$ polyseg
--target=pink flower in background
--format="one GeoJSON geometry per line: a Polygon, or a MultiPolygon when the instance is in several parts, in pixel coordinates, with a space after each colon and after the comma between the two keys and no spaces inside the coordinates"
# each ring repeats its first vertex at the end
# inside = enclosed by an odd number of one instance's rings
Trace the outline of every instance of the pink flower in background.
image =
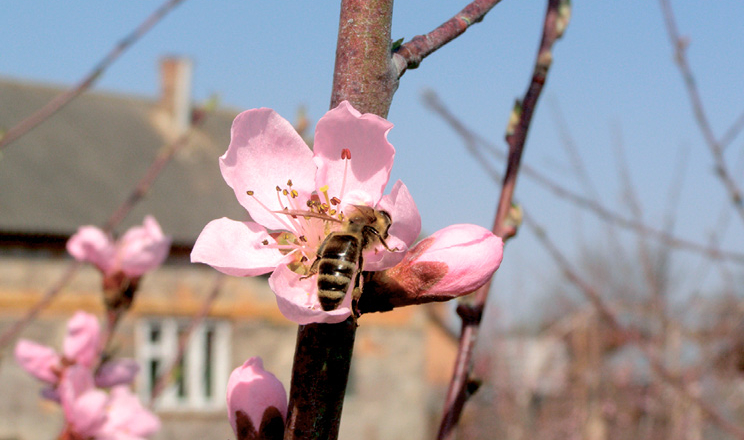
{"type": "Polygon", "coordinates": [[[317,124],[312,152],[289,122],[270,109],[255,109],[241,113],[233,122],[231,143],[220,161],[222,175],[252,219],[244,222],[221,218],[208,223],[198,238],[191,255],[192,262],[205,263],[224,273],[235,276],[253,276],[273,272],[268,281],[276,296],[280,311],[289,319],[301,324],[316,322],[341,322],[350,315],[351,295],[335,310],[323,311],[317,297],[317,277],[304,278],[316,257],[317,250],[328,234],[339,229],[342,223],[309,216],[280,214],[282,210],[310,212],[340,218],[348,205],[363,205],[388,212],[392,222],[386,242],[393,251],[388,251],[380,244],[364,253],[364,271],[375,271],[390,268],[400,261],[420,231],[420,215],[406,187],[401,181],[395,183],[390,194],[382,195],[390,176],[395,150],[386,138],[393,124],[373,114],[361,114],[345,101],[336,108],[326,113],[317,124]]]}
{"type": "Polygon", "coordinates": [[[131,227],[120,239],[115,242],[110,235],[93,226],[82,226],[67,242],[67,250],[76,260],[92,263],[107,276],[120,272],[131,278],[141,277],[146,272],[154,270],[162,264],[166,258],[170,248],[171,238],[164,235],[157,221],[151,216],[146,216],[142,226],[131,227]]]}
{"type": "MultiPolygon", "coordinates": [[[[100,361],[101,351],[101,336],[99,323],[95,316],[78,310],[68,323],[61,355],[56,353],[54,349],[28,340],[21,339],[15,347],[15,357],[20,366],[35,377],[53,386],[57,385],[64,370],[73,365],[78,365],[88,369],[94,369],[100,361]]],[[[98,386],[105,387],[132,382],[139,368],[136,362],[132,359],[118,359],[106,362],[99,368],[95,377],[95,382],[98,386]]],[[[48,390],[45,393],[50,396],[56,396],[48,390]]]]}
{"type": "Polygon", "coordinates": [[[287,395],[282,383],[271,373],[263,369],[263,364],[260,357],[252,357],[232,372],[229,378],[227,388],[227,401],[229,421],[238,440],[250,438],[271,439],[283,439],[284,423],[287,413],[287,395]]]}
{"type": "Polygon", "coordinates": [[[75,365],[65,370],[59,385],[59,395],[69,430],[77,437],[90,438],[97,440],[134,440],[143,439],[159,430],[160,426],[159,419],[153,414],[142,406],[137,397],[132,394],[128,387],[121,385],[113,388],[110,393],[96,388],[91,370],[81,365],[75,365]]]}

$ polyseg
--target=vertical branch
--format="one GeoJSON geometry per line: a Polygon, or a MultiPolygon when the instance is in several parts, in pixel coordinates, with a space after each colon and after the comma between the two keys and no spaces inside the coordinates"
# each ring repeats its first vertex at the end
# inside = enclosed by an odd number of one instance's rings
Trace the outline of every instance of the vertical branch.
{"type": "MultiPolygon", "coordinates": [[[[299,326],[292,375],[285,435],[285,439],[313,439],[332,440],[338,437],[343,402],[350,369],[357,323],[351,317],[339,324],[312,324],[299,326]]],[[[389,110],[393,95],[397,87],[397,78],[392,67],[390,34],[392,15],[392,0],[342,0],[333,87],[331,98],[331,109],[346,99],[361,113],[373,113],[385,118],[389,110]]]]}
{"type": "MultiPolygon", "coordinates": [[[[506,219],[511,207],[518,173],[526,139],[533,113],[542,90],[552,61],[552,45],[562,34],[568,21],[569,12],[567,0],[548,0],[542,36],[532,77],[527,91],[522,101],[516,103],[507,131],[506,138],[509,148],[506,171],[492,231],[506,241],[517,232],[507,224],[506,219]]],[[[475,383],[470,377],[473,351],[491,283],[491,280],[475,292],[473,304],[469,305],[461,304],[457,310],[463,322],[455,367],[445,402],[444,411],[437,439],[450,439],[454,437],[454,429],[458,422],[466,401],[475,390],[475,383]]]]}
{"type": "Polygon", "coordinates": [[[391,60],[391,44],[392,0],[342,0],[332,93],[331,94],[331,108],[335,108],[342,100],[348,100],[360,113],[372,113],[385,118],[391,105],[393,95],[398,86],[397,75],[391,60]]]}

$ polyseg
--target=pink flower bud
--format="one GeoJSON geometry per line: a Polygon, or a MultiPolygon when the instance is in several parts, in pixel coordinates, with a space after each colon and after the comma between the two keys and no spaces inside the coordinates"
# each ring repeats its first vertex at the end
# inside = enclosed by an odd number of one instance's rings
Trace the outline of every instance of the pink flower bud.
{"type": "Polygon", "coordinates": [[[387,271],[374,273],[372,277],[364,283],[364,292],[359,302],[359,310],[363,313],[385,311],[397,307],[437,301],[444,301],[468,294],[485,284],[500,265],[503,254],[503,240],[481,226],[467,224],[451,225],[438,231],[420,242],[408,252],[401,262],[387,271]]]}
{"type": "Polygon", "coordinates": [[[487,282],[500,265],[503,255],[503,241],[486,228],[470,224],[457,224],[441,229],[419,243],[411,250],[402,263],[408,266],[402,271],[415,278],[419,269],[426,266],[446,268],[442,277],[424,286],[421,294],[432,296],[458,297],[476,290],[487,282]]]}
{"type": "Polygon", "coordinates": [[[93,315],[78,310],[68,322],[67,327],[67,334],[63,342],[63,354],[68,361],[73,361],[78,364],[91,368],[99,361],[100,345],[100,326],[97,318],[93,315]]]}
{"type": "Polygon", "coordinates": [[[71,237],[66,246],[68,251],[76,260],[91,263],[108,276],[120,271],[130,278],[141,277],[144,273],[154,270],[163,263],[169,252],[171,241],[170,237],[165,236],[156,220],[151,216],[146,216],[142,225],[131,228],[115,243],[111,236],[92,226],[83,226],[71,237]]]}
{"type": "Polygon", "coordinates": [[[227,403],[229,420],[238,440],[253,438],[270,439],[283,439],[284,423],[287,412],[287,399],[286,392],[281,382],[271,373],[264,370],[261,358],[253,357],[232,372],[229,378],[227,388],[227,403]]]}
{"type": "Polygon", "coordinates": [[[54,384],[58,382],[60,358],[52,348],[30,341],[22,339],[17,344],[15,348],[15,359],[21,367],[36,378],[45,382],[54,384]]]}

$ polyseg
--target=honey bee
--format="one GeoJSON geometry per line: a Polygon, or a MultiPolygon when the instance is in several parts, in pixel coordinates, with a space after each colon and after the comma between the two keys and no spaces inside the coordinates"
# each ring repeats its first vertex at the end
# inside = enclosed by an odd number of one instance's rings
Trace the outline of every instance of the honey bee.
{"type": "Polygon", "coordinates": [[[330,233],[321,244],[317,251],[316,258],[310,267],[308,274],[300,279],[305,279],[317,274],[318,299],[324,311],[329,311],[338,308],[353,282],[353,293],[355,298],[362,294],[360,285],[363,263],[363,251],[368,249],[379,241],[387,251],[396,251],[388,246],[385,240],[388,236],[388,231],[391,225],[392,220],[388,212],[361,205],[349,205],[348,216],[342,221],[333,217],[316,213],[306,213],[295,211],[278,211],[292,215],[307,215],[342,223],[341,229],[330,233]]]}

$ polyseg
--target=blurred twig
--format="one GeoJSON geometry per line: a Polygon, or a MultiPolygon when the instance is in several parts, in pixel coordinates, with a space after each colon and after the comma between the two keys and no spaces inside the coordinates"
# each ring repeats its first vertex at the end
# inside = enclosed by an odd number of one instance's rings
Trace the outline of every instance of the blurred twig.
{"type": "Polygon", "coordinates": [[[41,108],[8,130],[0,139],[0,150],[12,143],[46,120],[92,86],[102,75],[107,68],[115,61],[132,45],[137,41],[154,26],[161,21],[163,17],[184,0],[167,0],[136,28],[116,44],[106,56],[81,80],[73,87],[54,98],[41,108]]]}
{"type": "MultiPolygon", "coordinates": [[[[506,241],[517,232],[507,225],[505,220],[512,205],[517,176],[519,172],[522,155],[531,120],[546,79],[552,60],[552,46],[565,30],[570,15],[569,2],[562,0],[548,0],[540,45],[530,83],[522,101],[515,105],[506,134],[509,151],[500,199],[493,225],[493,232],[506,241]]],[[[444,406],[444,411],[439,430],[438,439],[452,439],[465,403],[473,391],[473,382],[470,377],[472,366],[472,356],[483,312],[491,285],[490,281],[474,293],[473,303],[469,306],[462,303],[458,306],[458,313],[462,319],[462,326],[456,362],[444,406]]]]}
{"type": "MultiPolygon", "coordinates": [[[[740,264],[744,264],[744,254],[726,250],[722,250],[717,246],[709,246],[676,237],[667,232],[653,228],[636,220],[626,218],[604,206],[596,201],[576,193],[562,186],[539,172],[526,163],[521,166],[522,173],[536,182],[555,195],[568,201],[583,209],[591,211],[600,219],[612,224],[641,233],[647,234],[669,246],[703,254],[715,259],[724,259],[734,261],[740,264]]],[[[474,132],[448,110],[433,91],[428,91],[424,96],[424,101],[426,105],[441,117],[462,137],[469,151],[477,151],[476,145],[484,146],[497,158],[504,159],[505,155],[495,145],[474,132]]],[[[485,161],[481,160],[479,162],[484,165],[491,176],[495,174],[492,166],[485,161]]],[[[483,160],[483,155],[478,152],[473,155],[483,160]]]]}
{"type": "Polygon", "coordinates": [[[715,171],[725,188],[733,205],[744,222],[744,200],[741,190],[729,170],[723,155],[724,146],[742,129],[744,115],[740,116],[720,141],[715,136],[705,111],[695,80],[694,75],[686,57],[686,52],[689,42],[680,36],[677,28],[673,11],[669,0],[659,0],[661,7],[668,35],[674,48],[675,60],[683,79],[697,123],[714,160],[715,171]]]}

